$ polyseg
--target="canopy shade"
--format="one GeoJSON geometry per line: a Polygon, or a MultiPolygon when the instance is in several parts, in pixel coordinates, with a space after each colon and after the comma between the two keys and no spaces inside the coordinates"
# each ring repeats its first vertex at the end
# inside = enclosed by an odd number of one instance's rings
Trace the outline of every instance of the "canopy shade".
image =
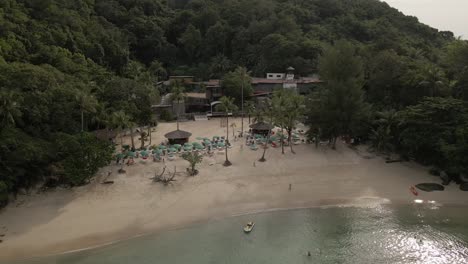
{"type": "Polygon", "coordinates": [[[268,123],[263,122],[260,122],[250,125],[250,129],[251,128],[254,130],[271,130],[273,127],[274,126],[268,123]]]}
{"type": "Polygon", "coordinates": [[[189,138],[192,134],[189,132],[181,130],[176,130],[171,132],[170,132],[166,134],[165,135],[166,138],[171,139],[184,139],[189,138]]]}

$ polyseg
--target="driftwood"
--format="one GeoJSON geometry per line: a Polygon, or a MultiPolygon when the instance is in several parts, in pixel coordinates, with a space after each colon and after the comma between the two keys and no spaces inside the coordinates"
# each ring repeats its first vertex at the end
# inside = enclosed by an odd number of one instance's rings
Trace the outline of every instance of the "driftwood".
{"type": "Polygon", "coordinates": [[[155,182],[160,182],[164,184],[165,185],[172,184],[173,181],[177,181],[173,178],[175,178],[176,172],[176,167],[174,167],[174,171],[171,175],[171,173],[169,170],[167,174],[170,176],[165,177],[164,174],[166,171],[166,166],[164,166],[162,173],[158,175],[156,172],[154,178],[150,178],[155,182]]]}
{"type": "Polygon", "coordinates": [[[428,192],[437,191],[443,191],[445,189],[444,186],[441,185],[436,183],[420,183],[422,184],[417,184],[416,187],[421,190],[428,192]]]}
{"type": "Polygon", "coordinates": [[[100,184],[113,184],[114,182],[115,181],[108,180],[106,181],[104,181],[100,184]]]}
{"type": "Polygon", "coordinates": [[[386,163],[391,163],[404,162],[404,160],[400,159],[396,159],[394,160],[386,160],[386,163]]]}

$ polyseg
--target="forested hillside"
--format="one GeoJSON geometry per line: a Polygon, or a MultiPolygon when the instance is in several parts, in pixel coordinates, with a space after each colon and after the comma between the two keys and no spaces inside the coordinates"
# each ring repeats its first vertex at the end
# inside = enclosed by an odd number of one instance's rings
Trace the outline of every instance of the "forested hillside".
{"type": "MultiPolygon", "coordinates": [[[[325,46],[342,39],[351,43],[362,62],[364,97],[377,110],[403,111],[407,106],[416,105],[427,96],[446,97],[406,109],[408,118],[418,119],[414,112],[422,108],[446,108],[444,100],[468,99],[468,50],[466,42],[456,40],[451,32],[442,32],[419,23],[416,18],[406,16],[384,3],[374,0],[207,0],[182,1],[142,0],[1,0],[0,5],[0,113],[1,120],[0,147],[0,202],[6,200],[6,193],[30,186],[46,178],[73,185],[83,184],[102,166],[110,161],[109,146],[85,132],[105,127],[119,128],[146,125],[152,122],[150,104],[159,101],[159,94],[154,84],[170,75],[194,75],[199,79],[218,78],[240,66],[246,67],[255,76],[263,76],[266,71],[282,71],[288,66],[293,65],[301,76],[319,72],[318,59],[325,46]]],[[[450,130],[454,134],[460,135],[457,142],[466,142],[466,131],[458,127],[450,130]]],[[[464,101],[457,101],[449,107],[467,109],[464,101]]],[[[466,126],[466,119],[460,119],[457,125],[466,126]]],[[[444,134],[450,141],[454,138],[450,135],[444,134]]]]}

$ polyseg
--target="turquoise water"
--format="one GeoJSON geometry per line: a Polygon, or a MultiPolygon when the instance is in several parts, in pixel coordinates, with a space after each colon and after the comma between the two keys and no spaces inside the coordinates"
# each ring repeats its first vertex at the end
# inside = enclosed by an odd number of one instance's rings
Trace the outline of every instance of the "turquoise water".
{"type": "Polygon", "coordinates": [[[178,230],[168,231],[122,242],[106,247],[70,254],[16,263],[16,264],[141,264],[168,263],[172,264],[187,263],[195,264],[218,263],[263,263],[267,264],[304,263],[351,263],[355,264],[398,263],[468,263],[468,213],[466,208],[454,207],[438,207],[426,204],[417,204],[409,206],[401,206],[381,205],[370,208],[317,208],[271,212],[235,217],[178,230]],[[242,233],[242,226],[249,220],[255,221],[256,225],[251,234],[242,233]],[[307,251],[311,251],[311,256],[307,256],[307,251]]]}

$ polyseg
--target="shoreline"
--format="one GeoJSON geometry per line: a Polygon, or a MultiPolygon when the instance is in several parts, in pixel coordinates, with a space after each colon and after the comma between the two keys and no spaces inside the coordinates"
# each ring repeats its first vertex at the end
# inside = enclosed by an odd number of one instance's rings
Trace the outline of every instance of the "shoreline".
{"type": "MultiPolygon", "coordinates": [[[[118,231],[113,235],[108,236],[111,237],[117,237],[117,239],[105,242],[97,242],[90,244],[83,244],[83,247],[77,247],[58,252],[45,250],[40,254],[32,255],[24,258],[13,255],[9,257],[0,258],[0,262],[7,261],[26,261],[39,259],[56,256],[63,256],[76,253],[88,251],[114,245],[120,243],[147,236],[156,236],[161,233],[180,230],[195,227],[199,225],[205,225],[214,222],[222,221],[233,218],[249,215],[255,215],[276,212],[282,212],[299,210],[316,209],[345,208],[357,208],[370,209],[376,206],[386,205],[387,206],[406,206],[415,205],[424,206],[432,203],[426,203],[430,200],[425,200],[424,203],[420,204],[413,202],[401,200],[391,201],[387,199],[379,197],[356,197],[356,199],[328,199],[328,201],[333,200],[339,201],[341,203],[314,203],[306,206],[294,207],[268,208],[255,210],[256,211],[247,211],[225,216],[215,216],[204,219],[195,220],[179,225],[164,227],[152,230],[146,230],[142,233],[138,233],[128,236],[118,238],[118,231]],[[374,200],[372,203],[343,203],[343,201],[352,201],[361,200],[363,199],[367,201],[374,200]]],[[[464,203],[446,203],[442,204],[436,204],[436,206],[443,207],[466,207],[464,203]]],[[[69,241],[69,244],[79,244],[80,238],[75,241],[69,241]]],[[[65,243],[65,247],[67,247],[68,243],[65,243]]]]}
{"type": "MultiPolygon", "coordinates": [[[[233,148],[229,150],[230,159],[234,165],[230,167],[223,167],[224,154],[216,153],[213,158],[205,157],[199,168],[200,174],[194,177],[179,173],[176,177],[177,181],[168,186],[151,182],[149,178],[162,169],[163,163],[137,161],[135,165],[126,167],[127,174],[117,174],[118,166],[113,164],[101,170],[91,184],[73,189],[59,189],[44,193],[20,197],[0,213],[0,227],[7,227],[6,234],[0,247],[0,261],[23,260],[39,257],[77,252],[114,244],[125,240],[169,230],[175,230],[195,225],[242,215],[278,211],[333,206],[361,206],[372,203],[411,204],[415,199],[432,200],[445,206],[468,205],[468,195],[453,185],[447,186],[444,192],[420,192],[420,196],[413,196],[409,190],[410,186],[424,182],[440,182],[437,178],[428,174],[427,168],[411,162],[386,164],[383,158],[370,154],[372,158],[365,157],[341,143],[336,150],[304,144],[294,146],[297,154],[291,154],[288,148],[283,156],[280,149],[271,148],[266,152],[267,163],[255,162],[263,153],[240,147],[244,140],[233,142],[233,148]],[[110,172],[114,185],[99,184],[110,172]],[[292,190],[287,189],[292,183],[292,190]]],[[[193,132],[193,138],[226,134],[225,130],[219,126],[219,120],[182,122],[182,129],[193,132]]],[[[175,128],[171,123],[161,123],[153,137],[153,144],[161,142],[165,133],[175,128]]],[[[179,158],[166,164],[172,172],[174,165],[178,171],[184,171],[189,163],[179,158]]],[[[240,122],[238,118],[231,122],[240,122]]],[[[131,141],[127,136],[125,142],[131,141]]]]}
{"type": "MultiPolygon", "coordinates": [[[[21,258],[11,257],[13,258],[0,259],[0,261],[10,260],[13,261],[25,261],[56,256],[61,256],[102,248],[146,236],[156,236],[161,233],[180,230],[195,227],[199,225],[205,225],[214,222],[222,221],[233,218],[249,215],[255,215],[276,212],[281,212],[298,210],[317,209],[342,208],[360,208],[369,209],[375,206],[386,205],[406,206],[415,205],[418,203],[400,201],[397,203],[379,197],[360,197],[367,199],[376,199],[387,200],[376,203],[366,204],[357,204],[349,203],[345,204],[341,203],[335,204],[331,203],[327,204],[296,207],[269,208],[246,212],[237,213],[232,215],[224,216],[216,216],[201,220],[195,220],[189,223],[170,227],[163,228],[156,230],[149,230],[143,233],[133,235],[129,237],[120,238],[109,242],[97,243],[88,246],[68,250],[60,252],[44,252],[43,254],[31,256],[25,258],[21,258]]],[[[449,207],[460,207],[463,205],[461,204],[441,204],[438,206],[449,207]]],[[[344,199],[336,199],[342,201],[344,199]]]]}

